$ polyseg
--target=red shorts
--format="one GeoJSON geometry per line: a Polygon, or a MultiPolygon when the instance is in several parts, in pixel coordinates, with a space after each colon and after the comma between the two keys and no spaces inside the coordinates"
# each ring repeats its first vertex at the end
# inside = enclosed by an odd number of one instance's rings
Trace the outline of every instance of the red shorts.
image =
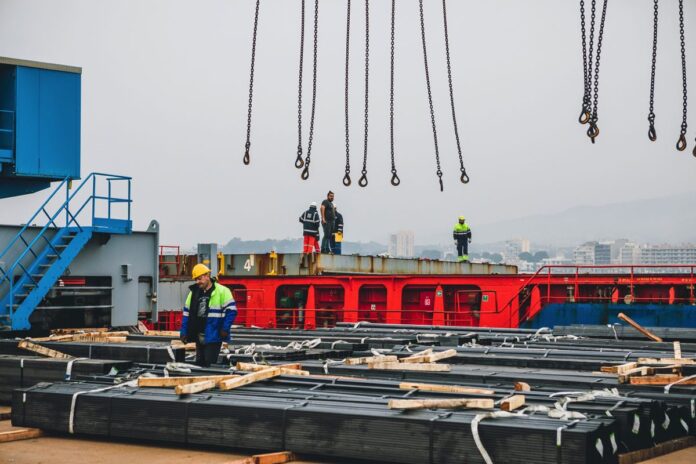
{"type": "Polygon", "coordinates": [[[319,253],[319,246],[317,238],[314,236],[309,236],[305,235],[303,243],[303,253],[307,254],[308,253],[319,253]]]}

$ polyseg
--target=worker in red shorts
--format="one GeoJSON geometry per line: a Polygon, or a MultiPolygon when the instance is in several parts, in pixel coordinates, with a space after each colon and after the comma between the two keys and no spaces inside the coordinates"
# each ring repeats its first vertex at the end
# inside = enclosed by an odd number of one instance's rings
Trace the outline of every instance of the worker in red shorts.
{"type": "Polygon", "coordinates": [[[317,202],[312,202],[308,210],[306,210],[299,218],[299,222],[303,223],[303,234],[304,238],[303,245],[303,253],[306,254],[315,253],[319,252],[319,232],[320,218],[317,209],[317,202]]]}

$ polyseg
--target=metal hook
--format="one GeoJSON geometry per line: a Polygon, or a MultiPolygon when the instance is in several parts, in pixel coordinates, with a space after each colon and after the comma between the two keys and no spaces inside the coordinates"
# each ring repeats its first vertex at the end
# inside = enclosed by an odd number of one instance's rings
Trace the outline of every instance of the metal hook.
{"type": "Polygon", "coordinates": [[[302,181],[303,180],[307,180],[309,177],[309,165],[307,164],[305,164],[304,168],[301,174],[302,181]]]}
{"type": "Polygon", "coordinates": [[[248,141],[245,145],[245,153],[243,159],[244,166],[245,165],[249,165],[250,163],[250,144],[248,141]]]}
{"type": "Polygon", "coordinates": [[[591,121],[589,126],[587,130],[587,135],[591,140],[594,145],[595,142],[595,138],[599,136],[600,131],[598,127],[595,122],[591,121]]]}
{"type": "Polygon", "coordinates": [[[391,184],[394,186],[396,186],[400,185],[400,179],[397,174],[397,172],[398,171],[394,170],[392,172],[391,184]]]}
{"type": "Polygon", "coordinates": [[[366,187],[368,184],[368,180],[366,175],[366,171],[363,171],[362,174],[361,178],[360,178],[358,183],[360,187],[366,187]]]}
{"type": "Polygon", "coordinates": [[[648,134],[650,141],[656,141],[657,137],[656,131],[654,125],[650,124],[648,134]]]}
{"type": "Polygon", "coordinates": [[[300,169],[304,166],[304,162],[302,158],[302,147],[298,145],[297,156],[295,163],[295,168],[300,169]]]}
{"type": "Polygon", "coordinates": [[[461,172],[460,181],[464,184],[468,184],[470,180],[469,176],[467,174],[465,169],[462,169],[461,172]]]}
{"type": "Polygon", "coordinates": [[[352,183],[350,176],[348,172],[347,171],[343,179],[343,185],[347,187],[351,185],[352,183]]]}
{"type": "Polygon", "coordinates": [[[680,136],[678,141],[676,145],[676,149],[679,151],[683,151],[687,148],[687,143],[686,138],[684,133],[683,132],[680,136]]]}
{"type": "Polygon", "coordinates": [[[579,116],[578,121],[581,124],[586,124],[590,121],[591,115],[589,111],[583,105],[583,107],[579,116]]]}
{"type": "MultiPolygon", "coordinates": [[[[696,146],[695,146],[692,152],[693,156],[696,157],[696,146]]],[[[696,143],[696,138],[695,141],[696,143]]]]}
{"type": "Polygon", "coordinates": [[[439,177],[439,181],[440,191],[442,192],[444,191],[444,187],[442,177],[439,177]]]}

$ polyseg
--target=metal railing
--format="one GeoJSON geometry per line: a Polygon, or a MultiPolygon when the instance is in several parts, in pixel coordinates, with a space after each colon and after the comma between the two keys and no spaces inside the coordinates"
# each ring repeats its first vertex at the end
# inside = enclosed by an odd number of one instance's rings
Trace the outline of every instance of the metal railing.
{"type": "Polygon", "coordinates": [[[65,214],[65,223],[63,227],[75,227],[82,232],[83,227],[89,227],[93,224],[96,217],[97,201],[107,201],[108,219],[112,219],[111,203],[127,203],[127,221],[131,221],[131,177],[122,176],[100,173],[90,173],[71,194],[72,180],[68,178],[64,179],[60,183],[20,230],[18,234],[9,242],[0,254],[0,260],[7,256],[11,249],[21,240],[25,247],[21,254],[15,259],[9,269],[3,270],[0,266],[0,284],[8,283],[10,296],[9,305],[11,316],[14,309],[14,299],[13,278],[19,266],[21,272],[34,284],[38,284],[22,261],[30,254],[36,259],[38,256],[33,248],[42,238],[56,255],[60,256],[60,252],[54,246],[46,235],[48,230],[62,228],[59,224],[61,215],[65,214]],[[41,218],[41,212],[45,216],[46,222],[37,235],[29,243],[22,235],[33,225],[37,218],[41,218]],[[111,183],[116,181],[122,181],[127,183],[127,198],[113,197],[111,183]],[[76,211],[71,206],[86,185],[91,185],[91,191],[76,211]],[[64,189],[65,191],[65,200],[51,215],[47,209],[53,200],[64,189]],[[97,179],[105,179],[108,184],[108,196],[97,195],[97,179]],[[87,205],[91,205],[91,213],[88,220],[78,221],[87,205]]]}
{"type": "MultiPolygon", "coordinates": [[[[543,279],[541,285],[546,285],[546,295],[540,297],[540,303],[533,308],[527,308],[523,314],[527,319],[536,307],[543,307],[545,299],[548,304],[551,300],[552,277],[559,277],[568,278],[572,276],[572,281],[564,281],[563,285],[574,287],[574,294],[575,302],[581,298],[580,292],[581,278],[589,276],[604,276],[610,274],[623,276],[629,278],[628,282],[622,282],[621,285],[628,285],[630,296],[633,302],[638,302],[634,293],[637,286],[651,283],[638,281],[645,274],[636,271],[642,269],[646,269],[654,271],[660,269],[669,271],[673,274],[682,274],[688,276],[690,287],[690,300],[694,300],[694,291],[696,264],[666,264],[664,265],[547,265],[543,266],[524,282],[518,291],[500,310],[509,310],[509,326],[512,326],[513,302],[518,301],[518,307],[522,307],[531,300],[532,295],[531,288],[535,285],[540,286],[536,281],[543,279]],[[562,272],[554,273],[553,269],[572,272],[562,272]],[[581,270],[588,271],[600,271],[598,272],[581,272],[581,270]]],[[[518,324],[527,321],[521,315],[518,324]]],[[[582,299],[591,298],[582,295],[582,299]]]]}

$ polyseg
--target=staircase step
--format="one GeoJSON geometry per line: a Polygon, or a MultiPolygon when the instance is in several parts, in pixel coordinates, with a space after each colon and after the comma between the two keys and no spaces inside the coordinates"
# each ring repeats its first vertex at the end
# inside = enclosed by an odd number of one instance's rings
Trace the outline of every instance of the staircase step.
{"type": "Polygon", "coordinates": [[[33,288],[37,287],[37,285],[32,283],[26,283],[28,284],[23,284],[23,287],[28,288],[33,288]]]}
{"type": "MultiPolygon", "coordinates": [[[[17,308],[21,305],[19,304],[13,304],[12,306],[13,308],[17,308]]],[[[10,304],[6,304],[5,306],[6,308],[10,308],[10,304]]]]}
{"type": "Polygon", "coordinates": [[[31,274],[31,277],[35,280],[39,280],[45,275],[43,274],[31,274]]]}
{"type": "Polygon", "coordinates": [[[59,255],[55,254],[48,254],[46,257],[49,259],[55,259],[59,257],[59,255]]]}
{"type": "Polygon", "coordinates": [[[54,248],[59,249],[64,249],[68,247],[68,245],[60,244],[56,245],[55,244],[54,248]]]}
{"type": "Polygon", "coordinates": [[[15,294],[14,297],[17,298],[22,298],[22,299],[27,297],[30,294],[26,293],[21,293],[23,294],[15,294]]]}

